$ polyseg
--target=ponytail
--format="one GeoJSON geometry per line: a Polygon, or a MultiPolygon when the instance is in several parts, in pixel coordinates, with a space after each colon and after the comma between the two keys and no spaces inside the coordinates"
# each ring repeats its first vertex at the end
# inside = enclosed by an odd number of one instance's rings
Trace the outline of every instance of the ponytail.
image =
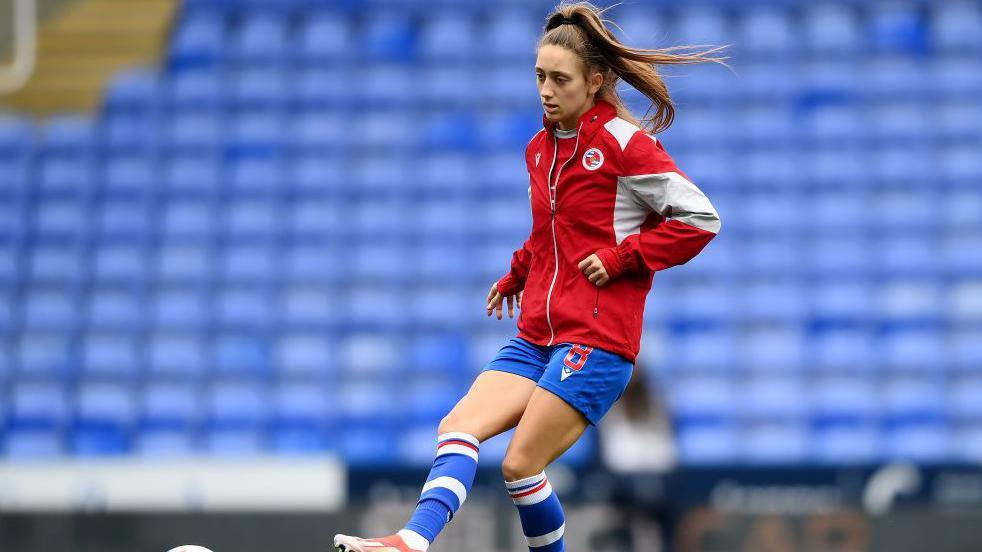
{"type": "Polygon", "coordinates": [[[725,65],[726,58],[714,55],[726,47],[719,47],[698,51],[688,46],[679,46],[660,49],[648,49],[625,46],[609,30],[601,17],[605,10],[600,10],[588,2],[563,3],[547,17],[543,35],[538,47],[549,44],[559,46],[572,51],[582,60],[587,75],[599,71],[603,76],[603,83],[596,95],[617,107],[618,115],[653,133],[661,132],[670,127],[675,117],[675,106],[669,94],[666,84],[656,68],[660,65],[674,65],[713,62],[725,65]],[[631,115],[615,88],[617,79],[622,79],[651,100],[651,106],[642,122],[631,115]],[[655,110],[655,115],[648,117],[652,106],[655,110]]]}

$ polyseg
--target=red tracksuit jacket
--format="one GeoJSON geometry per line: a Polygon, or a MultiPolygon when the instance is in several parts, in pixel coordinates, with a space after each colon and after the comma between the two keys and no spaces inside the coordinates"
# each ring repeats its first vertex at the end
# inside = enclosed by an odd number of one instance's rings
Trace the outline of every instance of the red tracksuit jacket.
{"type": "Polygon", "coordinates": [[[554,124],[543,115],[544,128],[535,135],[526,148],[525,159],[530,178],[529,193],[533,223],[530,236],[512,258],[510,272],[498,280],[498,290],[505,296],[525,289],[518,321],[519,337],[542,346],[571,342],[600,348],[634,361],[639,351],[645,301],[656,271],[687,262],[701,251],[720,230],[720,218],[709,200],[678,168],[654,136],[618,116],[613,105],[599,98],[593,107],[580,117],[572,156],[559,158],[554,124]],[[578,262],[596,252],[611,279],[598,288],[578,269],[578,262]]]}

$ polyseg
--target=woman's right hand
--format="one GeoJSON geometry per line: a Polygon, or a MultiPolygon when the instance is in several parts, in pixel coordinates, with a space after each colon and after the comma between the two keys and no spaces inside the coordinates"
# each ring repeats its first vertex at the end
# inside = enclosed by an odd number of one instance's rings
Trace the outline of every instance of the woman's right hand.
{"type": "Polygon", "coordinates": [[[503,304],[505,299],[507,299],[509,317],[514,317],[514,306],[516,302],[519,309],[521,306],[523,289],[512,295],[504,296],[498,291],[497,282],[493,282],[487,298],[487,315],[491,316],[494,310],[497,309],[497,317],[500,321],[503,317],[503,304]]]}

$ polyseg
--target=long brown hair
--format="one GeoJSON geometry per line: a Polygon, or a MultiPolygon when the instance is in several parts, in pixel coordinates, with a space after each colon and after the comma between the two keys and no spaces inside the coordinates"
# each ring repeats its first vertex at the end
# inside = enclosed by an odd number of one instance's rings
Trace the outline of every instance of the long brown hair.
{"type": "Polygon", "coordinates": [[[713,55],[726,47],[722,46],[695,52],[692,46],[679,46],[660,49],[650,49],[625,46],[610,32],[601,16],[610,7],[601,10],[589,2],[582,1],[573,3],[563,2],[547,17],[543,35],[538,45],[556,45],[574,52],[583,63],[586,77],[597,71],[603,75],[603,83],[595,96],[615,105],[619,116],[653,133],[665,131],[675,119],[675,106],[669,94],[667,86],[655,66],[714,62],[724,65],[727,58],[713,55]],[[615,87],[618,79],[622,79],[650,99],[652,103],[641,122],[636,119],[622,101],[615,87]],[[652,106],[655,110],[654,115],[649,116],[652,106]]]}

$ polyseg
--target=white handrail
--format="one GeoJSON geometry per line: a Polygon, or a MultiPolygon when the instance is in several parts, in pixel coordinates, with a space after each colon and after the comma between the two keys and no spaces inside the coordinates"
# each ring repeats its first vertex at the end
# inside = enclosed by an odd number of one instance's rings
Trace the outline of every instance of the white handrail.
{"type": "Polygon", "coordinates": [[[11,93],[20,89],[26,84],[34,70],[36,59],[36,37],[37,33],[36,8],[36,0],[14,0],[13,57],[12,63],[5,67],[0,67],[0,93],[11,93]]]}

